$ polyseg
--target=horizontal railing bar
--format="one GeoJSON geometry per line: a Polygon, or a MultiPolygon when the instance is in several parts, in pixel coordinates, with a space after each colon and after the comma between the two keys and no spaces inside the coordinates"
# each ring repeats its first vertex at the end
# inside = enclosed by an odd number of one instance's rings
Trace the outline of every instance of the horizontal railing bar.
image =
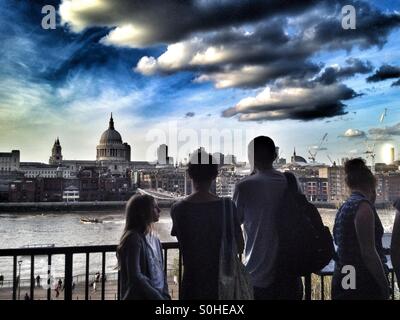
{"type": "MultiPolygon", "coordinates": [[[[90,253],[107,252],[115,252],[117,248],[117,245],[99,245],[95,246],[78,246],[60,247],[38,248],[20,248],[4,249],[0,249],[0,257],[9,256],[15,256],[13,255],[22,256],[38,255],[42,255],[69,254],[90,253]]],[[[162,249],[179,249],[178,242],[162,242],[162,249]]]]}

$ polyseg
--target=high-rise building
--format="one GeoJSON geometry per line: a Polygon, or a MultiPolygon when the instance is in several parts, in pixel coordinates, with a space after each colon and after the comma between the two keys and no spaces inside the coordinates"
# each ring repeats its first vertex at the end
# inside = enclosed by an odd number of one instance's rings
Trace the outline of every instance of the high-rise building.
{"type": "Polygon", "coordinates": [[[395,151],[394,147],[391,147],[390,152],[390,164],[394,164],[395,160],[395,151]]]}
{"type": "Polygon", "coordinates": [[[157,164],[162,165],[173,165],[173,158],[168,156],[168,146],[165,144],[161,144],[157,149],[157,164]]]}
{"type": "Polygon", "coordinates": [[[220,165],[224,165],[225,163],[225,158],[224,154],[223,154],[220,152],[217,152],[213,153],[214,162],[215,161],[220,165]]]}

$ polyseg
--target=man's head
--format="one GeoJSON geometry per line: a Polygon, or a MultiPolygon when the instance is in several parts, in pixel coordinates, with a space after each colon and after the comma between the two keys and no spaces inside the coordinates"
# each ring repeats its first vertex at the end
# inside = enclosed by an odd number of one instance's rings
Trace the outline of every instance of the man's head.
{"type": "Polygon", "coordinates": [[[277,156],[276,151],[276,147],[274,141],[270,138],[266,136],[258,136],[251,141],[248,146],[248,156],[250,164],[253,169],[263,170],[264,169],[268,169],[272,167],[272,164],[275,160],[277,156]]]}

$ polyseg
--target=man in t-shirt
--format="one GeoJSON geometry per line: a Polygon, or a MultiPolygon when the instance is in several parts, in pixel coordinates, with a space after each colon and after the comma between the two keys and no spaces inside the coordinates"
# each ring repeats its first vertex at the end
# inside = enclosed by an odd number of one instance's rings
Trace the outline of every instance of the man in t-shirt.
{"type": "Polygon", "coordinates": [[[297,286],[297,284],[289,284],[284,281],[279,273],[275,268],[278,252],[278,237],[275,218],[280,207],[287,184],[285,176],[280,172],[273,168],[273,163],[277,157],[275,144],[271,138],[264,136],[258,136],[249,143],[248,150],[248,156],[252,171],[251,175],[243,179],[236,184],[233,200],[236,204],[240,221],[243,225],[245,238],[245,258],[244,263],[248,272],[249,272],[254,289],[254,297],[258,300],[283,298],[284,294],[281,293],[282,286],[297,286]]]}

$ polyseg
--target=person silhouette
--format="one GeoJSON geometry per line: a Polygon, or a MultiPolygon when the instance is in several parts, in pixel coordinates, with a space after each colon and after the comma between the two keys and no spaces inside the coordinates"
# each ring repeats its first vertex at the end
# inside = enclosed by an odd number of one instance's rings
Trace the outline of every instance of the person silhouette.
{"type": "Polygon", "coordinates": [[[277,272],[279,248],[278,243],[278,225],[275,219],[280,209],[287,186],[287,182],[284,174],[274,169],[273,164],[277,157],[275,142],[268,136],[257,136],[248,144],[248,157],[252,173],[238,182],[235,186],[233,200],[237,207],[238,217],[243,227],[246,241],[245,246],[245,267],[250,276],[254,289],[254,300],[297,300],[302,298],[302,283],[299,277],[290,276],[277,272]]]}

